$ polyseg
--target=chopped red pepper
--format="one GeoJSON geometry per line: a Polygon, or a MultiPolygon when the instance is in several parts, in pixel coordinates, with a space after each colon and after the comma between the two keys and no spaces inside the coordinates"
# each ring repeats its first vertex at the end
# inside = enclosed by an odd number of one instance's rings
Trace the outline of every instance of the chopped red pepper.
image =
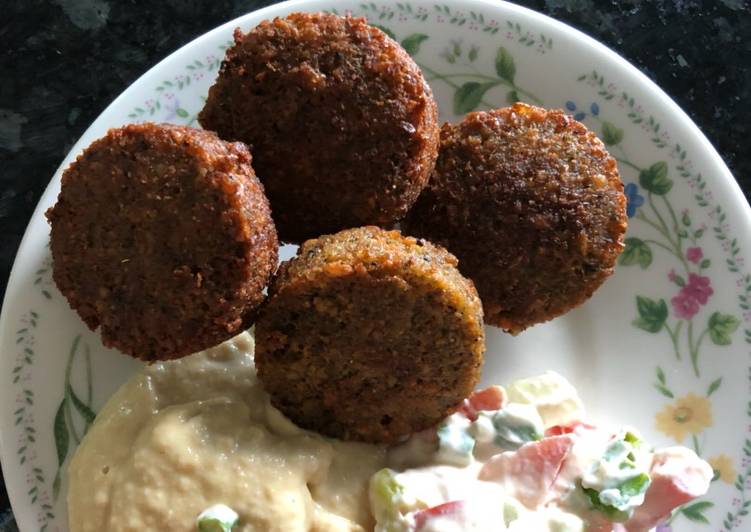
{"type": "Polygon", "coordinates": [[[505,405],[506,397],[504,389],[499,386],[491,386],[487,388],[473,392],[470,397],[464,400],[458,410],[459,412],[472,421],[476,420],[478,412],[484,410],[499,410],[505,405]]]}
{"type": "Polygon", "coordinates": [[[465,505],[465,501],[461,500],[451,501],[423,510],[418,511],[414,515],[416,526],[416,531],[420,530],[433,518],[456,514],[460,513],[463,509],[465,505]]]}
{"type": "Polygon", "coordinates": [[[545,431],[545,437],[556,436],[573,433],[579,429],[593,430],[597,427],[580,421],[574,421],[567,424],[556,425],[549,428],[545,431]]]}

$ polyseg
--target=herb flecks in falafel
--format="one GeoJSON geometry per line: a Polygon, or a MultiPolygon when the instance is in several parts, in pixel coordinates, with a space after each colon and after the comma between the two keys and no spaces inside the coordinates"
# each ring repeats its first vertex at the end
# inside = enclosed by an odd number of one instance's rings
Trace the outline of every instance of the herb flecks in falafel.
{"type": "Polygon", "coordinates": [[[283,264],[269,291],[269,297],[256,322],[256,361],[258,374],[274,405],[300,426],[336,437],[373,442],[393,442],[406,435],[432,426],[452,412],[478,383],[484,348],[482,308],[473,284],[456,270],[456,259],[443,249],[423,241],[373,227],[363,227],[304,242],[294,259],[283,264]]]}
{"type": "Polygon", "coordinates": [[[519,103],[512,107],[468,114],[461,123],[443,125],[438,161],[431,179],[402,226],[406,233],[426,238],[445,247],[458,258],[460,271],[474,281],[483,302],[486,322],[516,334],[532,325],[555,318],[588,299],[613,271],[617,257],[623,249],[627,221],[625,196],[615,161],[598,138],[582,124],[558,110],[548,110],[519,103]]]}
{"type": "Polygon", "coordinates": [[[235,44],[227,52],[218,77],[198,118],[203,127],[216,131],[223,139],[245,141],[252,149],[255,170],[266,188],[281,241],[297,242],[323,234],[364,225],[390,226],[404,216],[427,182],[436,158],[439,132],[436,102],[419,68],[400,45],[362,19],[322,13],[293,13],[285,17],[263,22],[246,34],[235,31],[235,44]]]}

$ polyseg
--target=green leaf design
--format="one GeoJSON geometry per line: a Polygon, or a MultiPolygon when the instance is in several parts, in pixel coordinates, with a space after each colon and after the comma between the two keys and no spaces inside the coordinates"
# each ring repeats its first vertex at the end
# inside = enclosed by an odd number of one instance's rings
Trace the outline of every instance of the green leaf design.
{"type": "Polygon", "coordinates": [[[666,397],[670,398],[674,398],[674,394],[672,392],[668,387],[666,377],[663,369],[659,365],[656,369],[656,373],[657,381],[654,386],[660,393],[666,397]]]}
{"type": "Polygon", "coordinates": [[[711,340],[717,345],[727,345],[731,344],[731,334],[736,331],[740,323],[740,320],[734,316],[729,314],[722,314],[718,312],[715,312],[709,317],[708,328],[711,340]]]}
{"type": "Polygon", "coordinates": [[[679,510],[680,512],[691,521],[708,524],[709,522],[703,513],[714,506],[713,502],[705,501],[701,501],[685,506],[679,510]]]}
{"type": "Polygon", "coordinates": [[[177,108],[176,110],[176,114],[182,118],[186,118],[190,115],[189,114],[185,109],[181,108],[177,108]]]}
{"type": "Polygon", "coordinates": [[[636,300],[639,317],[633,321],[633,325],[648,332],[655,333],[659,332],[662,328],[667,318],[668,310],[665,300],[663,299],[656,301],[644,296],[636,296],[636,300]]]}
{"type": "Polygon", "coordinates": [[[507,93],[506,98],[508,104],[512,105],[520,101],[521,101],[518,94],[516,90],[512,90],[507,93]]]}
{"type": "Polygon", "coordinates": [[[645,242],[638,238],[632,237],[625,239],[625,248],[623,252],[619,257],[618,261],[620,265],[627,266],[637,264],[643,269],[648,268],[652,262],[653,256],[651,249],[645,242]]]}
{"type": "Polygon", "coordinates": [[[492,82],[482,83],[474,82],[466,82],[455,91],[453,104],[454,114],[464,114],[477,108],[480,104],[485,93],[498,83],[492,82]]]}
{"type": "Polygon", "coordinates": [[[513,57],[504,47],[500,47],[497,53],[495,63],[496,71],[499,77],[507,81],[513,85],[516,71],[515,63],[513,57]]]}
{"type": "Polygon", "coordinates": [[[428,35],[423,34],[419,33],[415,33],[408,36],[402,40],[401,44],[404,49],[412,56],[416,55],[419,51],[421,45],[424,41],[428,39],[428,35]]]}
{"type": "Polygon", "coordinates": [[[84,430],[84,434],[88,429],[93,422],[96,416],[92,409],[83,402],[76,394],[72,387],[69,384],[68,389],[72,403],[76,409],[81,415],[85,421],[86,426],[84,430]]]}
{"type": "Polygon", "coordinates": [[[392,39],[396,40],[396,37],[394,33],[388,28],[380,25],[374,24],[370,24],[374,27],[375,27],[383,32],[389,37],[392,39]]]}
{"type": "Polygon", "coordinates": [[[603,138],[603,142],[607,145],[614,145],[619,144],[623,140],[624,134],[623,130],[618,128],[610,122],[604,120],[602,130],[603,138]]]}
{"type": "Polygon", "coordinates": [[[665,195],[670,191],[674,182],[667,177],[668,171],[667,163],[660,161],[641,171],[639,178],[640,185],[647,190],[657,195],[665,195]]]}
{"type": "Polygon", "coordinates": [[[716,379],[709,385],[707,393],[707,397],[711,396],[713,393],[719,389],[722,383],[722,377],[716,379]]]}
{"type": "Polygon", "coordinates": [[[63,398],[54,419],[54,435],[58,461],[58,465],[61,467],[67,456],[69,447],[69,435],[64,412],[67,398],[63,398]]]}
{"type": "Polygon", "coordinates": [[[61,472],[62,470],[59,466],[54,479],[52,487],[53,495],[53,500],[57,500],[59,494],[61,482],[61,472]]]}
{"type": "Polygon", "coordinates": [[[657,383],[653,386],[664,396],[670,398],[674,398],[674,394],[666,387],[659,383],[657,383]]]}

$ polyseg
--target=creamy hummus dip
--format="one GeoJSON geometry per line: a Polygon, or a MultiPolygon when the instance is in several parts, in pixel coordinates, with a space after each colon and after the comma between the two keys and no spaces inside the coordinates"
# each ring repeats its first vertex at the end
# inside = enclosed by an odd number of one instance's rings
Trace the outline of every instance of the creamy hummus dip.
{"type": "Polygon", "coordinates": [[[247,332],[217,347],[182,359],[149,366],[121,388],[103,408],[69,466],[69,522],[71,531],[196,531],[204,516],[231,523],[209,530],[256,531],[332,531],[421,532],[501,531],[524,532],[646,532],[671,514],[672,509],[706,493],[713,473],[708,464],[684,447],[652,449],[634,429],[605,430],[586,423],[583,408],[575,389],[561,376],[551,373],[513,383],[507,390],[497,385],[473,393],[458,410],[435,427],[419,433],[392,448],[330,439],[296,427],[271,405],[255,374],[252,337],[247,332]]]}
{"type": "Polygon", "coordinates": [[[239,514],[240,524],[233,531],[372,531],[374,523],[368,504],[368,482],[373,473],[385,465],[385,447],[334,440],[297,428],[272,406],[257,380],[253,363],[253,338],[246,332],[220,346],[179,360],[150,365],[121,388],[106,404],[72,459],[69,469],[69,525],[71,532],[134,531],[195,531],[197,514],[212,504],[225,504],[239,514]]]}

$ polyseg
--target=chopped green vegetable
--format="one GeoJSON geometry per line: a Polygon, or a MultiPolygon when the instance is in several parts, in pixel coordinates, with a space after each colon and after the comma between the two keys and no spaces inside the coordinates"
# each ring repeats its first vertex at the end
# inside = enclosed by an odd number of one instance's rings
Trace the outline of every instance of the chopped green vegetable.
{"type": "Polygon", "coordinates": [[[596,461],[589,472],[582,477],[582,488],[592,507],[601,512],[613,521],[624,521],[632,515],[635,508],[643,503],[645,494],[651,483],[651,479],[648,473],[649,466],[651,461],[647,452],[648,447],[635,433],[627,431],[609,443],[600,460],[596,461]]]}
{"type": "Polygon", "coordinates": [[[405,493],[404,486],[399,483],[394,472],[388,468],[384,468],[375,473],[370,479],[370,500],[374,515],[379,525],[378,529],[384,532],[402,532],[407,530],[402,514],[413,510],[404,498],[405,493]]]}
{"type": "Polygon", "coordinates": [[[651,482],[649,475],[645,473],[639,475],[625,481],[619,486],[619,490],[622,496],[630,498],[638,496],[646,492],[651,482]]]}
{"type": "Polygon", "coordinates": [[[494,414],[492,419],[494,427],[496,431],[495,444],[505,450],[515,450],[525,443],[541,440],[544,430],[542,421],[533,409],[529,412],[521,410],[528,405],[513,405],[509,404],[505,409],[498,411],[494,414]],[[534,416],[528,415],[534,412],[534,416]]]}
{"type": "Polygon", "coordinates": [[[596,510],[602,512],[611,522],[623,522],[629,519],[630,515],[630,512],[621,511],[612,506],[604,504],[600,501],[600,494],[597,490],[586,488],[582,488],[584,493],[587,497],[592,507],[596,510]]]}
{"type": "Polygon", "coordinates": [[[504,501],[503,512],[503,517],[505,526],[509,527],[512,522],[519,518],[519,508],[517,504],[513,504],[507,501],[504,501]]]}
{"type": "Polygon", "coordinates": [[[629,454],[632,447],[623,440],[615,440],[608,446],[603,456],[603,460],[610,462],[615,461],[615,459],[621,459],[629,454]]]}
{"type": "Polygon", "coordinates": [[[469,435],[466,427],[459,426],[452,423],[448,422],[438,428],[437,434],[439,441],[439,448],[435,458],[438,461],[460,466],[465,466],[471,463],[473,450],[475,445],[475,439],[469,435]]]}
{"type": "Polygon", "coordinates": [[[226,505],[220,504],[216,504],[204,510],[197,518],[196,524],[199,532],[230,532],[233,527],[237,525],[239,521],[239,517],[237,513],[226,505]]]}
{"type": "Polygon", "coordinates": [[[384,507],[395,508],[404,492],[404,487],[397,481],[394,472],[387,468],[384,468],[375,473],[370,482],[371,492],[374,496],[384,507]]]}
{"type": "Polygon", "coordinates": [[[652,481],[647,473],[642,473],[624,481],[616,489],[608,489],[600,491],[594,489],[582,487],[593,508],[603,513],[612,521],[617,522],[621,522],[630,518],[634,509],[638,504],[634,504],[634,499],[642,496],[647,490],[652,481]]]}
{"type": "Polygon", "coordinates": [[[613,441],[606,450],[603,456],[603,461],[617,463],[620,470],[637,468],[637,453],[640,453],[644,448],[646,444],[631,432],[626,432],[622,438],[613,441]]]}

